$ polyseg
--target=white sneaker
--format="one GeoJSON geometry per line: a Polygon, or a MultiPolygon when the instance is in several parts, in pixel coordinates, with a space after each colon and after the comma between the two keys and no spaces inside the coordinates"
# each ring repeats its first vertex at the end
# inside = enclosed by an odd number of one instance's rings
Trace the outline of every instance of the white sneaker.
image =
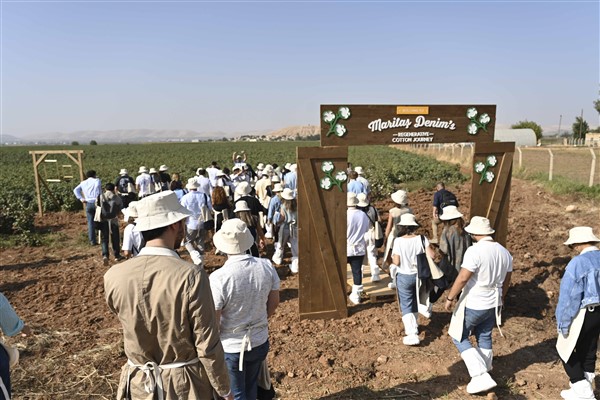
{"type": "Polygon", "coordinates": [[[569,385],[571,385],[570,389],[561,391],[561,398],[568,400],[596,400],[593,391],[591,384],[586,378],[582,380],[577,382],[569,385]]]}
{"type": "Polygon", "coordinates": [[[420,340],[418,335],[414,334],[410,335],[403,337],[403,344],[409,346],[415,346],[420,344],[420,340]]]}
{"type": "Polygon", "coordinates": [[[350,301],[355,305],[360,304],[361,300],[360,296],[358,293],[352,292],[349,296],[350,301]]]}
{"type": "Polygon", "coordinates": [[[497,384],[487,372],[483,374],[472,378],[466,389],[467,393],[472,394],[478,393],[482,392],[487,391],[497,386],[497,384]]]}

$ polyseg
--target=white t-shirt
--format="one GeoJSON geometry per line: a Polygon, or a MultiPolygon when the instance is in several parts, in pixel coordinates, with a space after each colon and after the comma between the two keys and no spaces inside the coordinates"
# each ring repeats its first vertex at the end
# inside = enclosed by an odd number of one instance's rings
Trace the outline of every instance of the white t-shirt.
{"type": "Polygon", "coordinates": [[[123,241],[122,250],[131,252],[133,256],[137,255],[141,249],[143,239],[141,233],[136,229],[136,225],[132,224],[128,224],[125,228],[123,234],[123,241]]]}
{"type": "MultiPolygon", "coordinates": [[[[409,275],[412,274],[418,274],[416,256],[424,252],[423,244],[421,240],[421,236],[417,234],[417,236],[410,238],[404,236],[396,238],[393,243],[392,254],[400,256],[400,263],[398,273],[409,275]]],[[[429,244],[428,239],[424,237],[424,243],[425,249],[429,244]]]]}
{"type": "Polygon", "coordinates": [[[502,287],[507,273],[512,271],[512,257],[508,250],[498,243],[493,241],[491,237],[486,237],[467,249],[464,255],[461,267],[475,273],[467,283],[464,290],[467,292],[466,307],[475,310],[487,310],[496,306],[496,301],[498,298],[498,305],[502,305],[502,287]]]}
{"type": "Polygon", "coordinates": [[[142,173],[142,174],[136,177],[136,183],[139,187],[138,195],[141,197],[154,193],[151,191],[152,180],[150,175],[146,173],[142,173]]]}
{"type": "Polygon", "coordinates": [[[361,210],[351,208],[347,210],[347,256],[357,256],[366,254],[366,244],[364,238],[365,233],[368,231],[370,222],[366,214],[361,210]]]}
{"type": "Polygon", "coordinates": [[[253,257],[249,255],[234,255],[229,257],[222,267],[210,275],[210,284],[216,311],[221,309],[220,334],[221,340],[225,353],[241,353],[242,339],[248,330],[242,328],[251,325],[256,327],[251,330],[250,340],[253,348],[265,343],[268,339],[267,302],[269,292],[280,289],[280,280],[277,273],[270,260],[253,257]],[[239,331],[233,332],[237,327],[239,331]]]}

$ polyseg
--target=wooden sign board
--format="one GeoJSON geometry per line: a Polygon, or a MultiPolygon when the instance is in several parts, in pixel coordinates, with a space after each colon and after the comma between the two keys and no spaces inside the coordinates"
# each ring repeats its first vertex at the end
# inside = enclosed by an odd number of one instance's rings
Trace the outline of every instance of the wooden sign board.
{"type": "Polygon", "coordinates": [[[458,143],[464,142],[489,143],[494,141],[496,105],[341,105],[321,105],[321,146],[381,145],[404,144],[458,143]]]}

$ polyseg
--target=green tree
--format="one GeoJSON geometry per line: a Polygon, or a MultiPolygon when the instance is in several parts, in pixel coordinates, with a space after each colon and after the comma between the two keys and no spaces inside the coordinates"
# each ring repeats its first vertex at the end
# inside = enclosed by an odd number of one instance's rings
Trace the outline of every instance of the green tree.
{"type": "Polygon", "coordinates": [[[599,100],[595,100],[594,102],[594,106],[597,112],[600,114],[600,98],[599,100]]]}
{"type": "Polygon", "coordinates": [[[587,122],[580,116],[577,116],[575,121],[572,126],[573,136],[576,139],[584,139],[588,131],[589,133],[589,126],[587,122]]]}
{"type": "Polygon", "coordinates": [[[90,143],[90,145],[98,145],[97,141],[93,140],[91,140],[90,143]]]}
{"type": "Polygon", "coordinates": [[[75,146],[79,146],[79,142],[77,141],[73,141],[72,140],[71,145],[75,146]]]}
{"type": "Polygon", "coordinates": [[[512,125],[511,128],[514,129],[532,129],[536,135],[536,139],[539,140],[542,138],[543,129],[540,125],[533,121],[524,120],[512,125]]]}

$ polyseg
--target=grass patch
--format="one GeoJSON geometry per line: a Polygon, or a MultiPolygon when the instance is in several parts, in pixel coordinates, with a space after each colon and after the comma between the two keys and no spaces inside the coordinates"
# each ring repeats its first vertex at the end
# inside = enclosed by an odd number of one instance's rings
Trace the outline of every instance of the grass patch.
{"type": "Polygon", "coordinates": [[[563,195],[570,194],[574,194],[589,199],[600,200],[600,185],[589,186],[555,174],[552,181],[548,181],[548,173],[530,172],[525,169],[517,169],[514,173],[515,177],[522,179],[530,180],[540,184],[545,188],[554,193],[563,195]]]}

